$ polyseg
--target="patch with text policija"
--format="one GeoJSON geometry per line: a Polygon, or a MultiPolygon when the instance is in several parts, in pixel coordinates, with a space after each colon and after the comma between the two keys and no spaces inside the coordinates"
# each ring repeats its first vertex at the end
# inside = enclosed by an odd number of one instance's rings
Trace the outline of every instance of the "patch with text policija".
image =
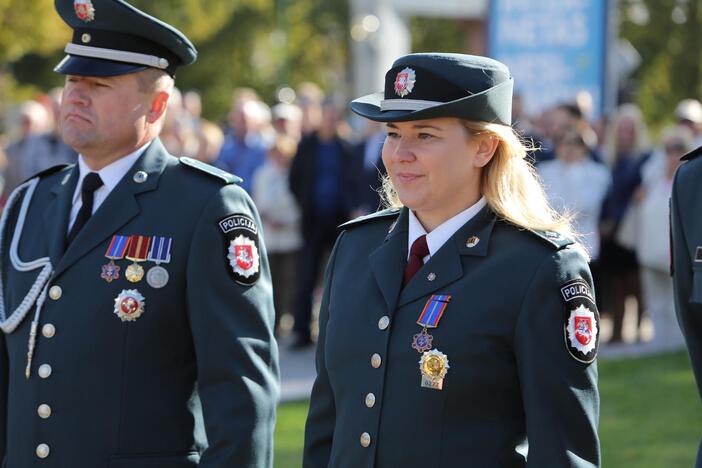
{"type": "Polygon", "coordinates": [[[226,254],[227,269],[232,275],[234,280],[239,284],[246,286],[250,286],[256,283],[260,275],[260,255],[258,229],[254,221],[249,216],[241,214],[232,214],[220,220],[217,224],[225,236],[226,244],[226,254]]]}
{"type": "Polygon", "coordinates": [[[565,345],[571,356],[577,361],[588,364],[595,360],[599,343],[600,319],[589,285],[583,279],[577,279],[566,282],[560,289],[563,298],[565,303],[563,324],[565,345]]]}

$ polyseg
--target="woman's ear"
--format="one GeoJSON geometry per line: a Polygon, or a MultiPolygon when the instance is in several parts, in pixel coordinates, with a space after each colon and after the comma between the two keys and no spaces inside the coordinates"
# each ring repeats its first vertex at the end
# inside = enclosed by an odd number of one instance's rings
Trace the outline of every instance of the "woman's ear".
{"type": "Polygon", "coordinates": [[[499,144],[499,139],[497,136],[487,133],[483,133],[473,136],[476,140],[476,153],[474,157],[474,165],[477,167],[483,167],[488,164],[494,155],[499,144]]]}

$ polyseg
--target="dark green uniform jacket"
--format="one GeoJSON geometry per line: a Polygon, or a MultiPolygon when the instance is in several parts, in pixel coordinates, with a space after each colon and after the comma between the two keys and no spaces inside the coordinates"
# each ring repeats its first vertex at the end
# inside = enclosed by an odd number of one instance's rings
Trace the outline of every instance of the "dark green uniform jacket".
{"type": "MultiPolygon", "coordinates": [[[[671,207],[672,269],[674,284],[676,312],[685,337],[695,377],[702,397],[702,217],[700,213],[702,205],[702,158],[698,157],[683,164],[677,171],[674,182],[671,207]]],[[[702,443],[698,452],[696,467],[702,467],[702,443]]]]}
{"type": "MultiPolygon", "coordinates": [[[[536,234],[497,220],[487,207],[450,237],[401,291],[401,280],[407,257],[408,210],[393,214],[387,212],[346,225],[330,259],[320,317],[320,335],[317,354],[318,376],[314,386],[306,430],[304,467],[394,468],[513,467],[595,467],[601,464],[597,431],[599,404],[594,348],[587,355],[569,352],[563,319],[574,306],[563,299],[562,287],[578,283],[580,291],[591,290],[591,275],[584,255],[557,233],[536,234]],[[436,294],[451,296],[437,328],[427,330],[433,337],[432,347],[446,355],[449,366],[441,391],[422,387],[419,366],[420,354],[411,346],[414,335],[422,330],[416,322],[426,303],[436,294]],[[528,436],[528,458],[524,455],[528,436]]],[[[588,308],[594,309],[589,293],[588,308]]]]}
{"type": "MultiPolygon", "coordinates": [[[[19,246],[19,257],[25,262],[49,255],[54,271],[40,319],[30,378],[24,377],[33,308],[14,332],[0,336],[0,394],[2,415],[0,455],[4,468],[104,468],[267,467],[272,465],[272,441],[278,385],[277,349],[272,336],[273,312],[269,271],[262,243],[258,244],[260,261],[258,281],[250,285],[238,284],[227,256],[230,241],[219,222],[235,213],[261,225],[252,201],[234,182],[236,177],[169,156],[157,138],[108,196],[65,252],[63,246],[78,169],[74,166],[42,176],[28,210],[19,246]],[[159,289],[145,280],[129,283],[123,274],[130,261],[117,259],[122,275],[109,283],[101,277],[101,267],[109,262],[104,255],[114,234],[171,237],[172,241],[171,261],[165,267],[171,279],[159,289]],[[144,313],[134,321],[122,321],[115,312],[115,300],[123,290],[136,290],[144,299],[144,313]],[[208,448],[200,444],[206,433],[208,448]]],[[[16,308],[34,282],[38,271],[18,272],[9,261],[9,245],[19,212],[18,204],[11,212],[3,243],[2,269],[5,307],[8,313],[16,308]]],[[[147,272],[154,263],[142,264],[147,272]]]]}

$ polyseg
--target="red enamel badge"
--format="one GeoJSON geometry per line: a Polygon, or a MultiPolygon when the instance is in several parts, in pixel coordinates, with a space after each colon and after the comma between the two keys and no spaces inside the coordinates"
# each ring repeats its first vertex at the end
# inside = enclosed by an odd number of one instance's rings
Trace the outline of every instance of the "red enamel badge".
{"type": "Polygon", "coordinates": [[[404,97],[411,93],[413,89],[414,85],[416,81],[416,75],[414,70],[410,68],[405,68],[396,75],[394,86],[395,91],[400,97],[404,97]]]}
{"type": "Polygon", "coordinates": [[[79,19],[85,22],[89,22],[95,19],[95,10],[91,0],[74,0],[74,10],[79,19]]]}

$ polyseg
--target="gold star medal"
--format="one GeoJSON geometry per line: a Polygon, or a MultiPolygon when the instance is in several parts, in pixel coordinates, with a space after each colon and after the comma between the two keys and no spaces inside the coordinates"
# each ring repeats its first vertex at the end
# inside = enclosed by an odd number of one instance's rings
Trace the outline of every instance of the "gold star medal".
{"type": "Polygon", "coordinates": [[[421,375],[421,387],[439,390],[443,390],[443,382],[449,368],[449,362],[447,356],[436,349],[430,351],[424,352],[419,362],[419,366],[421,375]]]}
{"type": "Polygon", "coordinates": [[[135,283],[140,281],[144,276],[144,268],[137,262],[142,262],[147,259],[151,238],[147,236],[131,235],[129,241],[129,246],[127,252],[126,259],[133,261],[133,263],[126,268],[125,276],[128,281],[135,283]]]}

